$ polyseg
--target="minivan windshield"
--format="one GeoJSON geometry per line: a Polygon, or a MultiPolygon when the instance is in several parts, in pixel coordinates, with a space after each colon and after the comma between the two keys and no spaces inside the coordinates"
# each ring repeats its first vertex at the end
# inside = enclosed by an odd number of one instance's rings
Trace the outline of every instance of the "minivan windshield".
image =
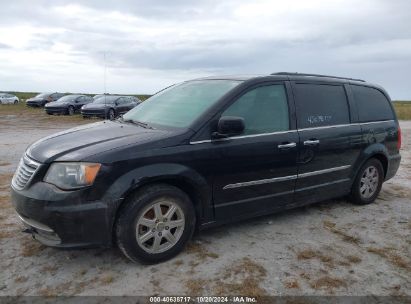
{"type": "Polygon", "coordinates": [[[159,92],[128,112],[123,116],[124,120],[128,120],[142,122],[151,125],[157,125],[171,127],[183,128],[188,126],[196,119],[208,109],[220,98],[226,93],[242,82],[235,80],[195,80],[178,84],[159,92]]]}

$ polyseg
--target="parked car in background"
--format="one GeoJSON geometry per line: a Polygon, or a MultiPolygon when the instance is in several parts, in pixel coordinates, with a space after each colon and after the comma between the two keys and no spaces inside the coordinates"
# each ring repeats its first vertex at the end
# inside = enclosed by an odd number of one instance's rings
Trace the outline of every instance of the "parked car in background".
{"type": "Polygon", "coordinates": [[[111,96],[105,95],[95,100],[93,103],[85,105],[81,109],[81,113],[84,118],[93,117],[99,117],[106,118],[112,120],[119,115],[127,112],[142,102],[138,98],[131,96],[111,96]]]}
{"type": "Polygon", "coordinates": [[[34,97],[29,99],[27,99],[26,104],[27,106],[36,107],[43,107],[46,103],[55,101],[59,99],[65,95],[64,93],[59,93],[55,92],[57,93],[41,93],[34,97]]]}
{"type": "Polygon", "coordinates": [[[95,100],[101,97],[106,96],[113,96],[115,95],[105,94],[98,94],[93,96],[93,100],[95,100]]]}
{"type": "Polygon", "coordinates": [[[78,95],[75,94],[71,95],[67,95],[62,97],[56,101],[45,104],[45,109],[46,113],[51,115],[54,114],[61,114],[72,115],[76,112],[80,112],[81,107],[86,104],[93,103],[93,98],[89,96],[83,95],[78,95]]]}
{"type": "Polygon", "coordinates": [[[17,104],[19,102],[19,98],[16,96],[12,94],[6,93],[0,93],[0,104],[17,104]]]}
{"type": "MultiPolygon", "coordinates": [[[[17,212],[33,237],[48,245],[62,247],[111,246],[115,243],[130,260],[151,263],[163,261],[176,255],[182,250],[196,228],[203,229],[230,222],[263,215],[338,197],[348,196],[353,203],[361,205],[373,203],[381,190],[382,183],[395,176],[400,164],[401,130],[388,94],[382,87],[360,80],[328,76],[290,73],[277,73],[258,77],[213,77],[184,82],[161,91],[127,113],[120,119],[83,126],[39,140],[26,150],[12,180],[11,198],[17,212]]],[[[369,212],[365,207],[356,212],[369,212]]]]}

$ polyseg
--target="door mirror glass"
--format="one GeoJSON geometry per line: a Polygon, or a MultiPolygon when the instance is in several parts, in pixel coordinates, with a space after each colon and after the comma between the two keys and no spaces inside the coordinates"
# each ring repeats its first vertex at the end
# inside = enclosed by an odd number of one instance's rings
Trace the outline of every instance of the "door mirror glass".
{"type": "Polygon", "coordinates": [[[222,137],[233,136],[242,134],[245,128],[244,120],[242,117],[228,116],[224,116],[219,119],[218,124],[217,130],[217,134],[215,134],[215,137],[222,137]]]}

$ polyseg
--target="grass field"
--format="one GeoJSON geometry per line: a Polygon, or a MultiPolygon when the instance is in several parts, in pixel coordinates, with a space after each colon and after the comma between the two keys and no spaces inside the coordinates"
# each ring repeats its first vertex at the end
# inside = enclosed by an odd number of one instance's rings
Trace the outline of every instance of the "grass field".
{"type": "Polygon", "coordinates": [[[396,101],[392,104],[394,104],[394,106],[398,119],[403,120],[411,120],[411,101],[396,101]]]}
{"type": "MultiPolygon", "coordinates": [[[[27,107],[25,102],[20,101],[18,104],[7,105],[9,104],[0,105],[0,118],[6,116],[11,115],[17,119],[31,120],[31,118],[36,119],[40,119],[45,125],[52,124],[57,124],[55,125],[63,124],[66,122],[74,122],[80,124],[86,123],[91,121],[85,119],[80,115],[77,114],[72,116],[61,115],[57,116],[53,115],[49,115],[45,113],[44,108],[37,108],[27,107]]],[[[0,129],[2,125],[2,121],[0,119],[0,129]]]]}

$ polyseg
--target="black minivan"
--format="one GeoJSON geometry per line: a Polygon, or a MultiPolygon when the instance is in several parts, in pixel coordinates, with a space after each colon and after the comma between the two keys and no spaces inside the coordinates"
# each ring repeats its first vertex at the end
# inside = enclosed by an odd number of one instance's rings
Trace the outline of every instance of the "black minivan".
{"type": "Polygon", "coordinates": [[[257,77],[217,77],[198,79],[181,83],[161,91],[115,121],[104,121],[82,126],[49,136],[32,144],[24,153],[12,181],[12,201],[19,216],[34,238],[50,246],[64,247],[117,246],[130,260],[154,263],[170,258],[180,252],[195,230],[287,209],[337,197],[347,196],[356,204],[372,203],[379,193],[382,183],[395,175],[400,163],[401,131],[388,95],[383,88],[360,80],[320,75],[284,73],[257,77]]]}

